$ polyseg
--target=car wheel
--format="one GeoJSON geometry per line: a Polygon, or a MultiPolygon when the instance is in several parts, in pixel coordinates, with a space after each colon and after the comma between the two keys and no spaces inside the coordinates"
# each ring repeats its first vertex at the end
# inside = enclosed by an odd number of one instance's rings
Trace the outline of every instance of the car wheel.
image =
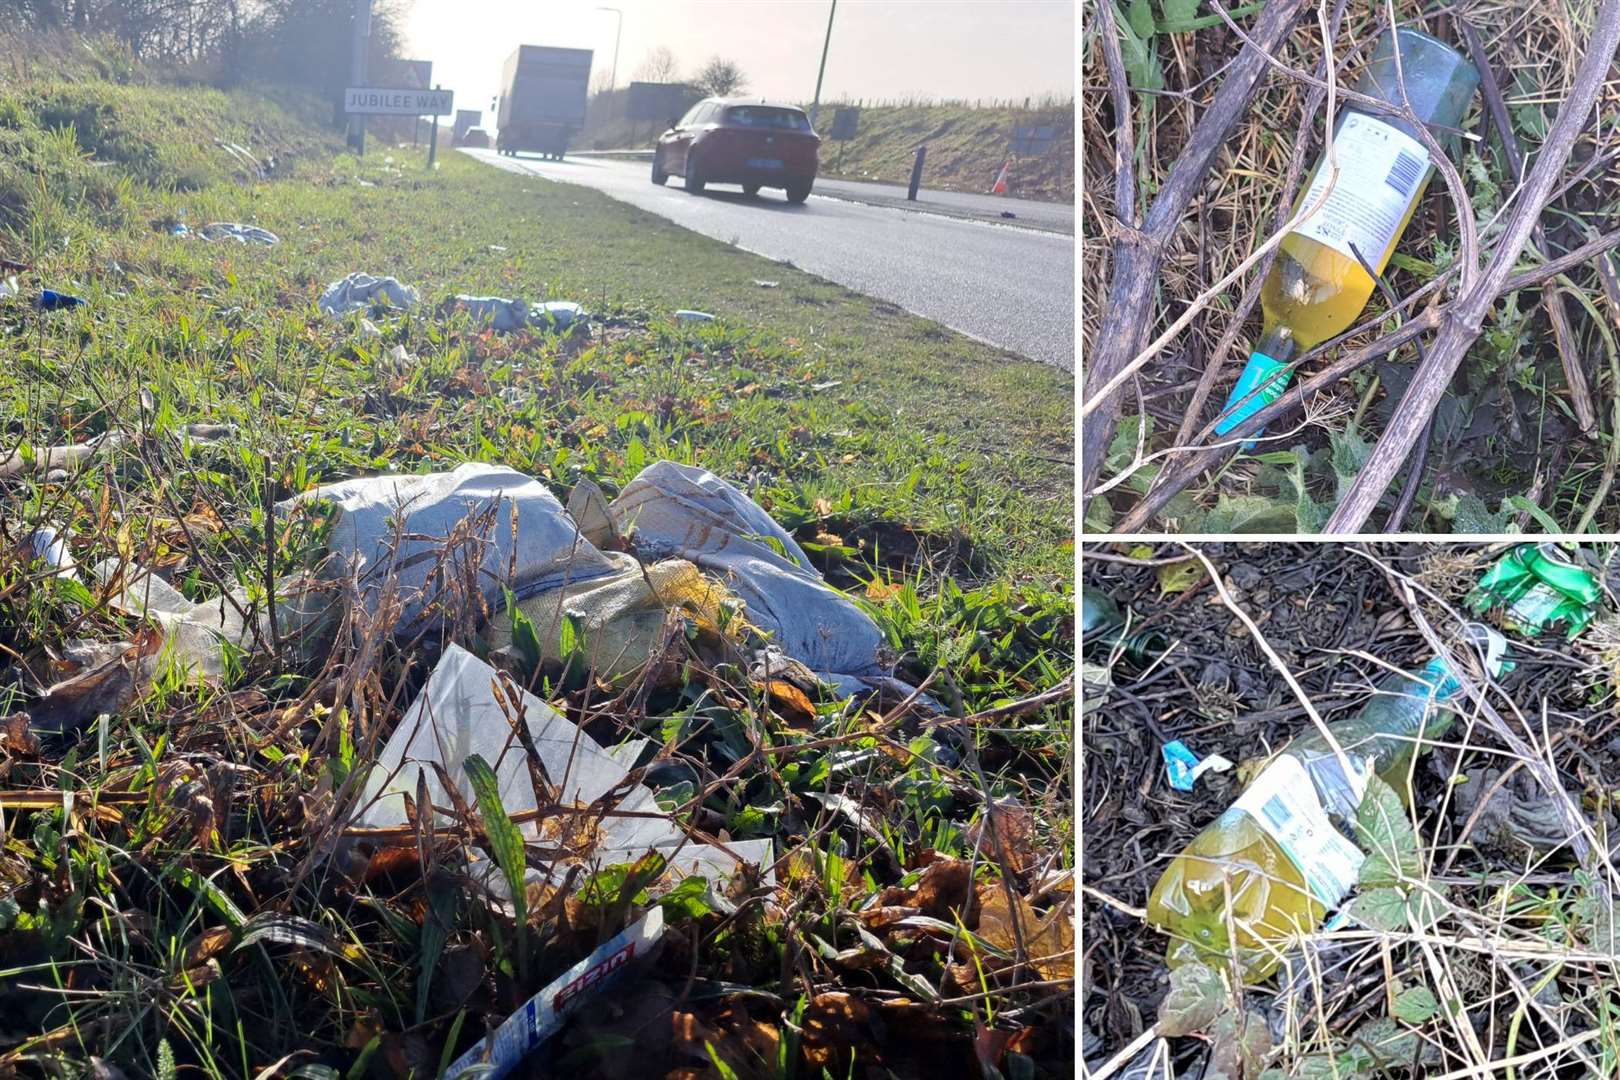
{"type": "Polygon", "coordinates": [[[661,166],[659,155],[655,152],[651,167],[651,179],[654,184],[660,186],[665,185],[669,177],[667,172],[665,172],[661,166]]]}
{"type": "Polygon", "coordinates": [[[703,192],[706,183],[699,169],[697,162],[689,153],[683,178],[685,191],[696,194],[703,192]]]}
{"type": "Polygon", "coordinates": [[[755,184],[743,185],[744,194],[748,197],[756,197],[761,188],[761,185],[755,184]]]}
{"type": "Polygon", "coordinates": [[[813,180],[805,180],[788,184],[786,188],[786,198],[789,203],[796,204],[803,204],[812,192],[813,180]]]}

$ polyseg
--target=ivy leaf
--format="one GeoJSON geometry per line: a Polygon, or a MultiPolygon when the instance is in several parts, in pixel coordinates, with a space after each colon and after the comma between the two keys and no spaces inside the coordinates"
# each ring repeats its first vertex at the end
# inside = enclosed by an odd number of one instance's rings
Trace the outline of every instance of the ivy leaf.
{"type": "Polygon", "coordinates": [[[1453,532],[1464,534],[1479,534],[1517,532],[1513,525],[1511,512],[1491,512],[1483,500],[1475,494],[1469,493],[1457,496],[1453,519],[1453,532]]]}
{"type": "Polygon", "coordinates": [[[1357,811],[1356,831],[1362,847],[1369,854],[1358,875],[1362,886],[1394,886],[1420,875],[1421,865],[1416,837],[1405,808],[1396,792],[1376,775],[1372,775],[1357,811]]]}
{"type": "Polygon", "coordinates": [[[1190,962],[1171,971],[1170,989],[1159,1009],[1160,1030],[1167,1036],[1181,1036],[1204,1030],[1230,1004],[1224,981],[1218,971],[1200,962],[1190,962]]]}
{"type": "MultiPolygon", "coordinates": [[[[1350,1054],[1364,1059],[1353,1063],[1360,1067],[1340,1075],[1364,1075],[1380,1068],[1395,1068],[1408,1065],[1416,1059],[1421,1064],[1429,1064],[1438,1060],[1438,1050],[1432,1043],[1421,1038],[1416,1032],[1402,1027],[1389,1017],[1375,1017],[1360,1026],[1351,1037],[1350,1054]]],[[[1345,1057],[1340,1057],[1341,1070],[1345,1063],[1345,1057]]]]}
{"type": "Polygon", "coordinates": [[[1194,556],[1186,559],[1162,565],[1158,568],[1156,576],[1162,595],[1168,595],[1187,591],[1202,581],[1206,573],[1203,563],[1194,556]]]}
{"type": "Polygon", "coordinates": [[[1351,905],[1352,913],[1357,920],[1370,929],[1388,932],[1404,930],[1408,924],[1405,894],[1395,887],[1378,887],[1365,890],[1356,896],[1351,905]]]}
{"type": "Polygon", "coordinates": [[[1342,499],[1364,467],[1371,453],[1371,446],[1352,429],[1341,433],[1337,432],[1330,434],[1331,455],[1330,462],[1335,478],[1338,498],[1342,499]]]}
{"type": "Polygon", "coordinates": [[[1292,533],[1297,531],[1296,507],[1289,502],[1258,495],[1230,495],[1223,493],[1218,497],[1216,509],[1211,512],[1201,531],[1220,533],[1229,532],[1271,532],[1292,533]]]}
{"type": "Polygon", "coordinates": [[[1439,1003],[1434,994],[1425,986],[1418,985],[1403,990],[1395,996],[1392,1011],[1393,1017],[1409,1024],[1421,1024],[1435,1016],[1439,1010],[1439,1003]]]}
{"type": "Polygon", "coordinates": [[[1169,26],[1178,26],[1191,23],[1196,16],[1200,5],[1200,0],[1160,0],[1160,7],[1163,17],[1160,29],[1165,29],[1169,26]]]}

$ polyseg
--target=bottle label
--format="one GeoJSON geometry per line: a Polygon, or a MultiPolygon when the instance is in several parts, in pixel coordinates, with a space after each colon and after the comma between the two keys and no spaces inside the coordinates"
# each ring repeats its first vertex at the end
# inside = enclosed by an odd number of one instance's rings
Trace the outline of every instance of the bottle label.
{"type": "Polygon", "coordinates": [[[1305,766],[1292,754],[1282,754],[1266,767],[1233,806],[1247,813],[1282,849],[1303,875],[1312,893],[1329,911],[1337,907],[1355,886],[1366,856],[1331,824],[1305,766]]]}
{"type": "Polygon", "coordinates": [[[1334,157],[1338,167],[1335,175],[1325,156],[1299,206],[1314,206],[1333,183],[1322,204],[1293,231],[1356,259],[1352,245],[1374,270],[1381,270],[1384,257],[1404,220],[1431,162],[1422,144],[1396,127],[1364,113],[1348,110],[1334,137],[1334,157]]]}
{"type": "Polygon", "coordinates": [[[1253,352],[1228,397],[1224,413],[1214,430],[1217,435],[1225,435],[1242,422],[1281,396],[1290,381],[1291,371],[1286,365],[1260,352],[1253,352]]]}

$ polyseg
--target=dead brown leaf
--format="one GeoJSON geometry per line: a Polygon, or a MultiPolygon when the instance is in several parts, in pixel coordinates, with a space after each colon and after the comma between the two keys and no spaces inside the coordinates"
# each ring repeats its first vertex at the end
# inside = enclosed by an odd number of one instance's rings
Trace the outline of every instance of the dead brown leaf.
{"type": "Polygon", "coordinates": [[[187,943],[184,951],[183,968],[193,968],[220,954],[232,941],[232,931],[227,927],[213,927],[195,936],[187,943]]]}
{"type": "Polygon", "coordinates": [[[980,912],[977,933],[987,944],[1010,953],[1017,953],[1018,937],[1014,930],[1013,919],[1017,919],[1026,958],[1041,978],[1051,980],[1074,978],[1074,932],[1069,901],[1056,906],[1045,917],[1040,916],[1024,897],[1012,891],[1012,903],[1008,901],[1009,890],[999,882],[980,886],[980,912]]]}
{"type": "Polygon", "coordinates": [[[1004,859],[1006,863],[1005,869],[1014,875],[1021,877],[1032,868],[1035,860],[1034,839],[1034,819],[1026,807],[1014,797],[1008,797],[991,802],[983,816],[968,828],[965,839],[968,844],[979,849],[984,856],[998,861],[1004,859]]]}
{"type": "Polygon", "coordinates": [[[672,1014],[674,1059],[688,1069],[685,1075],[706,1080],[722,1075],[713,1066],[710,1051],[730,1068],[739,1080],[769,1080],[776,1076],[775,1064],[780,1033],[775,1025],[753,1018],[744,1010],[728,1004],[712,1015],[707,1023],[695,1013],[676,1011],[672,1014]]]}
{"type": "Polygon", "coordinates": [[[817,1068],[831,1067],[848,1061],[852,1054],[863,1061],[869,1057],[871,1011],[864,1001],[843,992],[827,992],[815,996],[808,1005],[802,1021],[804,1033],[801,1049],[806,1061],[817,1068]]]}

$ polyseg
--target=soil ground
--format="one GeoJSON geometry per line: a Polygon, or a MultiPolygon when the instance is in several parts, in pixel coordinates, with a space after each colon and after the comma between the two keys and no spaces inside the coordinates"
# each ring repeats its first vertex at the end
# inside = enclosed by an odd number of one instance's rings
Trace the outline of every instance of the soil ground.
{"type": "MultiPolygon", "coordinates": [[[[1119,544],[1087,546],[1082,581],[1133,612],[1133,627],[1162,632],[1172,644],[1167,656],[1143,672],[1122,659],[1112,663],[1113,686],[1082,713],[1082,1036],[1087,1060],[1097,1066],[1157,1022],[1169,984],[1164,938],[1140,914],[1165,863],[1233,802],[1243,787],[1244,764],[1265,757],[1312,727],[1303,706],[1204,573],[1167,565],[1187,548],[1119,544]],[[1226,773],[1206,773],[1187,794],[1169,788],[1159,746],[1168,739],[1181,739],[1199,756],[1219,753],[1239,765],[1226,773]]],[[[1211,544],[1200,548],[1327,722],[1353,716],[1390,665],[1416,671],[1433,655],[1398,588],[1410,580],[1421,612],[1443,637],[1480,573],[1506,546],[1211,544]]],[[[1417,827],[1429,882],[1444,896],[1458,925],[1487,912],[1497,942],[1579,924],[1581,871],[1564,836],[1538,837],[1548,803],[1542,791],[1506,759],[1504,740],[1466,713],[1444,744],[1419,760],[1413,779],[1417,827]],[[1490,799],[1469,796],[1510,772],[1490,799]]],[[[1573,805],[1607,843],[1608,806],[1620,764],[1620,720],[1615,716],[1613,624],[1600,620],[1573,645],[1556,636],[1533,642],[1509,635],[1516,668],[1498,680],[1493,704],[1502,716],[1526,718],[1518,729],[1552,763],[1573,805]]],[[[1299,1076],[1313,1054],[1342,1052],[1348,1035],[1381,1016],[1388,996],[1406,982],[1421,985],[1437,971],[1397,934],[1342,958],[1341,971],[1321,984],[1324,1022],[1279,1031],[1283,992],[1267,984],[1246,990],[1246,1007],[1264,1012],[1277,1037],[1269,1064],[1299,1076]]],[[[1569,968],[1509,961],[1440,948],[1437,969],[1451,973],[1485,1052],[1498,1059],[1505,1052],[1507,1020],[1519,1003],[1500,970],[1563,990],[1563,1011],[1529,1012],[1536,1034],[1519,1033],[1517,1049],[1553,1043],[1592,1024],[1584,1008],[1612,1008],[1612,989],[1591,1001],[1569,968]],[[1486,985],[1506,995],[1497,1005],[1474,1004],[1486,985]]],[[[1198,1037],[1171,1040],[1177,1077],[1208,1075],[1209,1044],[1198,1037]]],[[[1443,1020],[1411,1025],[1427,1052],[1452,1036],[1443,1020]]],[[[1348,951],[1325,939],[1312,947],[1318,958],[1348,951]]],[[[1083,644],[1088,661],[1107,664],[1109,656],[1083,644]]],[[[1448,917],[1435,930],[1444,939],[1454,925],[1448,917]]],[[[1613,1054],[1613,1034],[1603,1034],[1605,1054],[1613,1054]]],[[[1390,1075],[1429,1075],[1422,1066],[1390,1075]]]]}

